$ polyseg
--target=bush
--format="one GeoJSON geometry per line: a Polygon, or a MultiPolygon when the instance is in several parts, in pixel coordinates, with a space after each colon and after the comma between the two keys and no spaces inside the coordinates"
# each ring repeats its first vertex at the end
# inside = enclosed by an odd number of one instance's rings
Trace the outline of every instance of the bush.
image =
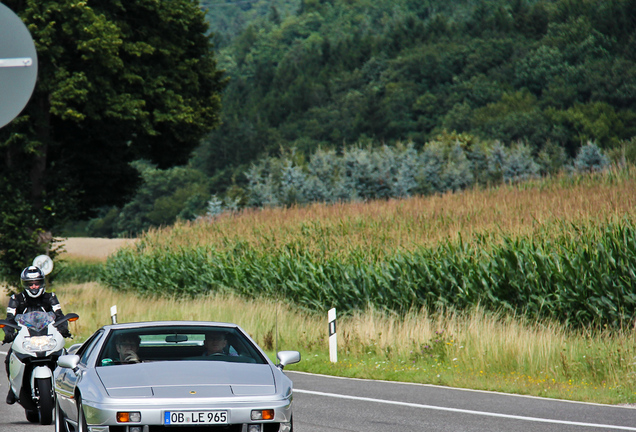
{"type": "Polygon", "coordinates": [[[98,261],[76,260],[58,260],[55,267],[57,271],[55,281],[57,283],[83,283],[99,281],[104,267],[105,263],[98,261]]]}
{"type": "Polygon", "coordinates": [[[608,168],[610,164],[608,157],[604,155],[598,146],[589,141],[586,145],[581,147],[574,161],[574,166],[578,172],[597,172],[602,171],[608,168]]]}
{"type": "Polygon", "coordinates": [[[515,183],[528,180],[537,176],[539,172],[539,166],[534,160],[530,147],[521,143],[519,143],[511,148],[505,160],[503,168],[503,180],[506,182],[511,182],[515,183]]]}
{"type": "Polygon", "coordinates": [[[118,237],[136,235],[152,227],[173,224],[177,219],[186,220],[194,220],[206,212],[210,195],[209,181],[200,171],[187,167],[176,167],[164,170],[158,168],[144,161],[138,161],[133,164],[140,174],[142,181],[135,195],[123,208],[109,207],[100,209],[98,217],[92,219],[88,222],[84,235],[99,237],[118,237]]]}

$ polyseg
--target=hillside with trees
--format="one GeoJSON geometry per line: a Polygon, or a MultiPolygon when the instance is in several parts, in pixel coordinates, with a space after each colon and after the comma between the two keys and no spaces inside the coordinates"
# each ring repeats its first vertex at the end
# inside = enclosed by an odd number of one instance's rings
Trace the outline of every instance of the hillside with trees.
{"type": "Polygon", "coordinates": [[[620,164],[636,161],[636,70],[634,13],[636,1],[494,0],[445,2],[343,0],[201,2],[210,23],[219,64],[229,81],[224,93],[220,127],[204,138],[186,167],[163,172],[159,167],[139,171],[144,180],[135,196],[123,207],[106,207],[88,227],[88,233],[111,236],[134,235],[149,227],[250,206],[269,206],[398,197],[454,191],[564,172],[599,170],[613,161],[620,164]]]}
{"type": "Polygon", "coordinates": [[[273,22],[280,23],[282,19],[296,13],[300,6],[302,0],[199,0],[200,5],[206,14],[206,18],[209,23],[215,47],[219,49],[226,47],[253,22],[265,18],[273,22]]]}
{"type": "Polygon", "coordinates": [[[230,81],[224,93],[223,124],[207,138],[197,151],[192,165],[213,177],[213,191],[222,193],[233,183],[243,186],[247,181],[243,173],[255,159],[291,148],[307,156],[320,148],[341,151],[347,147],[411,142],[417,150],[445,131],[468,134],[483,141],[498,141],[507,147],[519,142],[528,145],[534,155],[555,144],[573,158],[580,147],[591,140],[605,152],[616,155],[625,150],[628,159],[634,160],[634,143],[629,141],[636,133],[636,2],[632,0],[593,1],[589,0],[442,1],[378,0],[303,0],[297,13],[276,21],[266,14],[252,21],[231,43],[219,50],[219,60],[230,81]]]}

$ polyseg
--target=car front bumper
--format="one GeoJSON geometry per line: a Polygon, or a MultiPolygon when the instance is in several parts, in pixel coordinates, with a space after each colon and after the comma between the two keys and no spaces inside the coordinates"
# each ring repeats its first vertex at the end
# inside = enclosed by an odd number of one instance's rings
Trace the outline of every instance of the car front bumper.
{"type": "MultiPolygon", "coordinates": [[[[291,396],[287,398],[279,399],[258,397],[258,400],[240,401],[199,400],[195,403],[188,401],[188,403],[172,400],[141,401],[136,398],[119,400],[115,403],[100,403],[83,400],[83,404],[86,421],[91,432],[150,432],[162,430],[177,430],[182,425],[165,425],[164,420],[166,412],[203,411],[227,411],[227,425],[242,425],[241,432],[249,432],[290,431],[292,411],[291,396]],[[252,420],[252,410],[274,410],[274,418],[270,420],[252,420]],[[140,421],[123,423],[117,421],[118,412],[140,413],[140,421]],[[261,425],[260,430],[256,427],[250,428],[250,425],[261,425]]],[[[201,426],[203,431],[207,429],[213,430],[211,424],[209,427],[201,426]]]]}

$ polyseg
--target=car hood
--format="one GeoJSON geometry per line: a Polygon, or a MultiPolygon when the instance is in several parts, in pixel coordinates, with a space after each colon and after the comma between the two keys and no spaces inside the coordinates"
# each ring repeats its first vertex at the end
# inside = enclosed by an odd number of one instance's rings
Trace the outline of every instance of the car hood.
{"type": "Polygon", "coordinates": [[[176,397],[203,398],[242,396],[260,396],[271,395],[275,393],[275,382],[270,365],[217,362],[187,361],[177,362],[154,362],[137,364],[97,367],[96,372],[110,396],[115,398],[144,397],[174,398],[176,397]]]}

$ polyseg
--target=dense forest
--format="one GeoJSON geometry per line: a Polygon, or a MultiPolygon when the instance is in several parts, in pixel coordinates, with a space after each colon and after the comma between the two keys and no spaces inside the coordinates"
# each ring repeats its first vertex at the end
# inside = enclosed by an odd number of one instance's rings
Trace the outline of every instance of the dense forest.
{"type": "MultiPolygon", "coordinates": [[[[451,2],[436,0],[336,0],[220,1],[201,1],[210,25],[218,61],[228,81],[222,99],[221,126],[209,134],[195,151],[187,167],[168,173],[140,163],[144,186],[126,209],[103,208],[102,217],[91,222],[92,234],[120,235],[183,218],[191,218],[212,208],[304,202],[297,198],[262,199],[263,185],[273,177],[293,185],[299,176],[312,175],[312,158],[323,160],[326,153],[339,166],[362,158],[356,149],[366,149],[368,157],[383,158],[376,149],[406,145],[415,154],[434,155],[445,170],[465,170],[468,180],[459,179],[460,187],[492,180],[486,164],[498,154],[510,160],[538,162],[524,167],[526,174],[541,175],[572,165],[581,148],[591,143],[612,160],[636,161],[636,34],[636,0],[462,0],[451,2]],[[450,168],[440,161],[452,159],[459,161],[450,168]],[[172,181],[172,187],[162,187],[160,178],[172,181]],[[133,207],[139,224],[130,224],[133,207]]],[[[434,188],[420,180],[410,193],[442,192],[457,187],[434,188]]],[[[328,202],[343,198],[312,193],[328,202]]],[[[415,163],[430,164],[430,159],[418,157],[415,163]]]]}
{"type": "MultiPolygon", "coordinates": [[[[303,0],[297,12],[282,19],[266,14],[250,22],[231,44],[220,49],[219,61],[230,80],[223,99],[223,126],[211,135],[199,150],[197,164],[209,175],[254,161],[254,157],[292,147],[309,154],[320,146],[339,149],[362,142],[388,143],[411,141],[419,148],[443,130],[470,133],[485,140],[499,140],[507,145],[521,140],[540,150],[548,141],[560,144],[572,157],[579,146],[591,139],[604,149],[612,149],[636,134],[636,0],[595,1],[587,0],[534,1],[528,0],[502,1],[322,0],[303,0]]],[[[207,16],[219,14],[218,8],[207,16]]]]}

